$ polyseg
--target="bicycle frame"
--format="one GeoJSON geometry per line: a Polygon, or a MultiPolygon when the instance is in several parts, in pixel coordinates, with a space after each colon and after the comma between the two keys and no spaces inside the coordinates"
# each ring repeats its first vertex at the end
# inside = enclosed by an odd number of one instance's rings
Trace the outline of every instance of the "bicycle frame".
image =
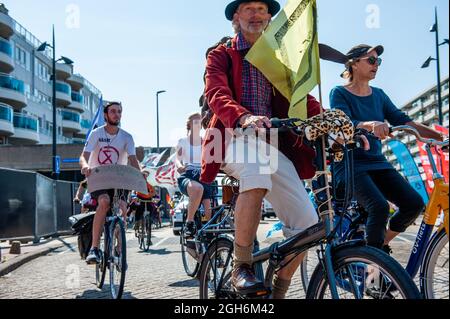
{"type": "Polygon", "coordinates": [[[444,224],[439,228],[438,232],[444,228],[449,236],[448,212],[449,208],[449,184],[445,182],[444,177],[438,172],[430,146],[427,144],[425,145],[427,153],[433,172],[434,188],[425,212],[424,217],[414,244],[406,269],[412,278],[416,276],[419,270],[426,252],[429,243],[433,233],[433,230],[440,213],[443,211],[445,215],[444,224]]]}
{"type": "Polygon", "coordinates": [[[229,214],[226,215],[220,222],[216,223],[216,222],[222,215],[226,209],[231,209],[231,206],[227,205],[222,205],[219,209],[207,223],[200,229],[195,237],[195,241],[197,253],[201,256],[205,254],[207,248],[205,247],[204,242],[200,239],[207,234],[214,234],[221,233],[219,234],[230,233],[234,233],[234,225],[229,214]],[[228,221],[232,227],[228,229],[224,228],[228,221]]]}

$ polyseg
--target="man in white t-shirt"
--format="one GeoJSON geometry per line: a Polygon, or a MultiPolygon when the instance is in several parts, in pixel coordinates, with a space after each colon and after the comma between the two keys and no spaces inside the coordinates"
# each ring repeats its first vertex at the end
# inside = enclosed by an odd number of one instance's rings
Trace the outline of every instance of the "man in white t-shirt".
{"type": "MultiPolygon", "coordinates": [[[[120,102],[110,102],[104,108],[104,115],[106,125],[98,128],[92,132],[87,141],[80,159],[81,173],[87,177],[91,174],[91,170],[97,167],[105,165],[128,165],[128,161],[135,168],[141,171],[141,168],[137,159],[133,137],[128,133],[119,127],[122,115],[122,107],[120,102]]],[[[99,246],[102,229],[114,195],[114,190],[102,190],[91,193],[91,197],[97,200],[98,204],[93,226],[93,235],[92,246],[86,261],[89,264],[96,264],[100,262],[99,246]]],[[[123,216],[126,217],[127,205],[125,201],[128,196],[128,192],[122,189],[119,193],[120,200],[119,205],[123,216]]]]}

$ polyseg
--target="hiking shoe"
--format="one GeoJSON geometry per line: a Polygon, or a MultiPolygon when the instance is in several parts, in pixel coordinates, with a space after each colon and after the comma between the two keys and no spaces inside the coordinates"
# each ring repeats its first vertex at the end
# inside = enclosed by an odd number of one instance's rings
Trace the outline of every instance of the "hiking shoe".
{"type": "Polygon", "coordinates": [[[89,265],[93,265],[100,264],[101,261],[100,252],[98,248],[92,248],[89,252],[89,254],[86,259],[86,263],[89,265]]]}
{"type": "Polygon", "coordinates": [[[187,222],[184,229],[184,233],[186,238],[193,238],[195,235],[197,231],[196,226],[194,222],[187,222]]]}

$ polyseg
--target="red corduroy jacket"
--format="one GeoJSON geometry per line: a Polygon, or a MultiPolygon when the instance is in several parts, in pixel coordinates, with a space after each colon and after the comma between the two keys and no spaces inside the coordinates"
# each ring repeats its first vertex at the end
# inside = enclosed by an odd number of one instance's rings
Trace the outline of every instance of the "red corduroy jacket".
{"type": "MultiPolygon", "coordinates": [[[[225,128],[234,129],[242,116],[252,113],[241,105],[242,87],[242,58],[240,52],[236,50],[236,37],[232,39],[231,46],[221,45],[210,53],[207,60],[206,75],[205,97],[214,114],[209,124],[203,144],[202,163],[201,181],[208,184],[213,183],[218,174],[225,156],[225,128]],[[210,143],[219,143],[222,148],[221,161],[210,161],[217,150],[210,143]],[[221,141],[217,141],[214,129],[221,132],[221,141]]],[[[315,176],[316,168],[312,163],[317,154],[313,149],[303,143],[299,136],[291,132],[279,133],[278,149],[292,161],[301,179],[309,179],[315,176]]],[[[272,102],[272,116],[279,118],[287,118],[290,104],[286,98],[274,88],[272,102]]],[[[307,99],[308,117],[314,116],[320,113],[320,103],[313,97],[308,95],[307,99]]]]}

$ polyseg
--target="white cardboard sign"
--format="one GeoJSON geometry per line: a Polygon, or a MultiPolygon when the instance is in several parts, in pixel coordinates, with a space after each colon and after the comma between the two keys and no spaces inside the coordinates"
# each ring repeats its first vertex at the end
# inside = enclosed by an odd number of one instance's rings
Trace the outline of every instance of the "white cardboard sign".
{"type": "Polygon", "coordinates": [[[140,171],[130,166],[116,165],[105,165],[107,166],[102,166],[92,169],[91,175],[88,178],[88,192],[91,193],[99,190],[118,189],[133,190],[144,194],[148,194],[147,186],[144,177],[140,171]]]}

